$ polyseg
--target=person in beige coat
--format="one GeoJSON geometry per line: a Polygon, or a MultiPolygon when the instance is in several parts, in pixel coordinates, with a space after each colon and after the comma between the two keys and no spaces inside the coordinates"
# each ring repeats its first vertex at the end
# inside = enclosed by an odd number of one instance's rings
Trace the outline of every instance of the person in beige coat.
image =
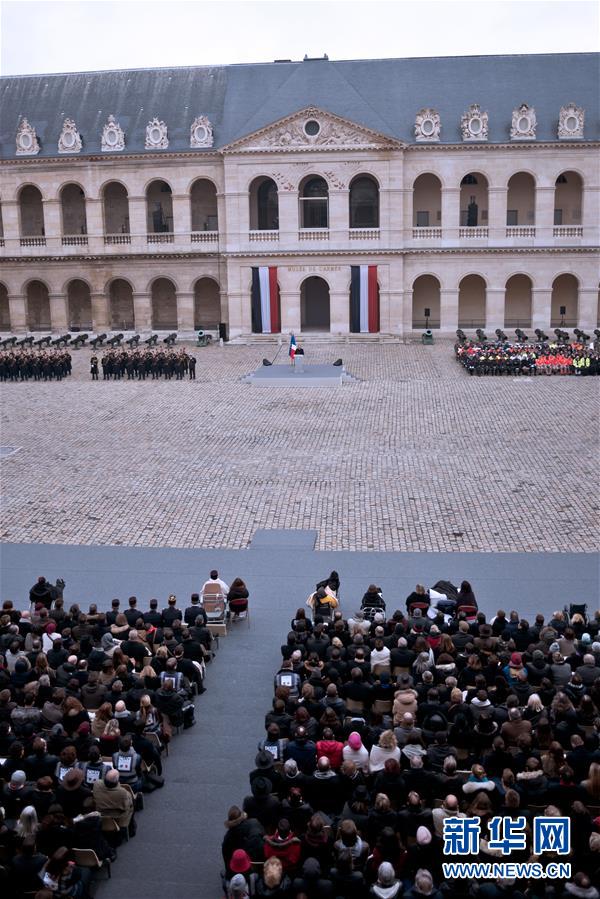
{"type": "Polygon", "coordinates": [[[93,796],[97,810],[103,817],[113,817],[121,828],[128,828],[134,812],[133,794],[119,783],[119,774],[115,769],[111,769],[106,774],[104,778],[95,782],[93,788],[93,796]]]}
{"type": "Polygon", "coordinates": [[[400,689],[396,691],[393,706],[393,722],[395,727],[401,724],[405,713],[409,713],[416,717],[418,693],[411,686],[412,681],[409,676],[405,676],[400,679],[400,689]]]}

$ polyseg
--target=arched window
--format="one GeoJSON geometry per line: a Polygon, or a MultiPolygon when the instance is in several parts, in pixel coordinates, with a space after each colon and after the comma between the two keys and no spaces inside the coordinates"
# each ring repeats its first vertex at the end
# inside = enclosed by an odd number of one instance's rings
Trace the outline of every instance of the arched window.
{"type": "Polygon", "coordinates": [[[465,227],[488,226],[488,183],[486,177],[479,173],[469,173],[462,179],[460,187],[460,226],[465,227]]]}
{"type": "Polygon", "coordinates": [[[328,228],[328,183],[320,176],[310,176],[302,182],[300,194],[300,216],[301,228],[328,228]]]}
{"type": "Polygon", "coordinates": [[[368,176],[360,175],[353,179],[350,186],[349,200],[350,204],[350,228],[379,228],[379,188],[374,179],[368,176]]]}
{"type": "Polygon", "coordinates": [[[210,180],[201,178],[194,182],[190,191],[191,213],[191,226],[192,232],[218,232],[218,218],[216,188],[210,180]]]}
{"type": "Polygon", "coordinates": [[[32,331],[47,331],[51,330],[51,319],[48,287],[42,281],[31,281],[27,287],[27,328],[32,331]]]}
{"type": "Polygon", "coordinates": [[[568,272],[555,278],[552,286],[551,309],[551,319],[550,324],[552,328],[559,327],[576,327],[578,323],[578,301],[579,283],[576,277],[568,272]]]}
{"type": "Polygon", "coordinates": [[[424,228],[441,227],[441,181],[436,175],[429,173],[423,173],[416,178],[413,187],[413,228],[424,228]]]}
{"type": "Polygon", "coordinates": [[[436,329],[440,328],[440,283],[437,278],[431,275],[422,275],[417,278],[413,285],[412,324],[412,328],[416,330],[425,328],[436,329]]]}
{"type": "Polygon", "coordinates": [[[10,311],[8,295],[8,290],[4,284],[0,283],[0,330],[5,331],[11,331],[10,311]]]}
{"type": "Polygon", "coordinates": [[[173,219],[172,192],[170,187],[165,181],[157,180],[148,185],[146,192],[147,220],[147,234],[173,233],[173,219]]]}
{"type": "Polygon", "coordinates": [[[458,320],[458,328],[484,328],[486,323],[486,285],[484,280],[480,275],[472,274],[462,278],[459,287],[458,320]]]}
{"type": "Polygon", "coordinates": [[[220,293],[218,284],[211,278],[201,278],[194,284],[194,326],[196,329],[211,330],[217,330],[221,321],[221,314],[220,293]]]}
{"type": "Polygon", "coordinates": [[[117,182],[111,182],[106,184],[103,190],[103,200],[104,226],[105,234],[113,236],[130,234],[130,224],[129,215],[128,194],[126,188],[121,184],[117,182]]]}
{"type": "Polygon", "coordinates": [[[160,278],[152,283],[152,328],[159,330],[176,330],[178,326],[177,319],[177,307],[176,288],[172,281],[166,278],[160,278]]]}
{"type": "Polygon", "coordinates": [[[278,187],[273,179],[266,177],[255,178],[251,185],[249,194],[250,202],[250,230],[278,230],[279,226],[278,193],[278,187]]]}
{"type": "Polygon", "coordinates": [[[22,238],[41,237],[45,235],[43,206],[41,193],[38,188],[32,185],[27,185],[19,192],[20,232],[22,238]]]}
{"type": "Polygon", "coordinates": [[[67,292],[68,308],[68,329],[74,331],[86,331],[92,329],[92,312],[90,290],[88,284],[80,279],[75,279],[69,283],[67,292]]]}
{"type": "Polygon", "coordinates": [[[504,324],[505,328],[530,328],[532,324],[532,281],[526,274],[516,274],[508,279],[505,289],[505,299],[504,324]]]}
{"type": "Polygon", "coordinates": [[[60,195],[62,216],[62,230],[63,236],[81,236],[87,234],[87,228],[85,198],[84,192],[80,186],[76,184],[69,184],[62,188],[60,195]]]}
{"type": "Polygon", "coordinates": [[[579,173],[568,171],[559,175],[555,184],[554,220],[554,226],[576,226],[581,225],[582,217],[583,183],[579,173]]]}
{"type": "Polygon", "coordinates": [[[109,291],[110,309],[109,307],[110,323],[110,328],[117,331],[134,330],[135,326],[134,303],[131,285],[123,279],[116,279],[111,282],[109,291]]]}
{"type": "Polygon", "coordinates": [[[535,180],[529,173],[520,172],[513,175],[508,181],[507,202],[507,216],[506,225],[510,227],[519,226],[535,226],[535,180]]]}

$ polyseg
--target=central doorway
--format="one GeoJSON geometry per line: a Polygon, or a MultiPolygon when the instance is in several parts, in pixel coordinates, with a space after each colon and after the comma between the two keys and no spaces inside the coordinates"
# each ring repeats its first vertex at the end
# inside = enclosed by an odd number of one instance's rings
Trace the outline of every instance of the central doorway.
{"type": "Polygon", "coordinates": [[[301,286],[301,332],[330,332],[330,296],[329,285],[322,277],[312,276],[304,280],[301,286]]]}

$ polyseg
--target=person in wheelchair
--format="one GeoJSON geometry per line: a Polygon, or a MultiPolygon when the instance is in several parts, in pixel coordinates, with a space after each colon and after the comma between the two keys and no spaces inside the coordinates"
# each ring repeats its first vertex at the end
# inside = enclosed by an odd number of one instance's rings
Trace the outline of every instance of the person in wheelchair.
{"type": "Polygon", "coordinates": [[[319,588],[307,598],[307,604],[312,610],[314,620],[318,617],[325,619],[331,619],[334,611],[339,605],[337,598],[334,593],[329,587],[324,588],[319,588]]]}
{"type": "Polygon", "coordinates": [[[386,605],[383,599],[381,588],[371,583],[363,596],[361,603],[361,610],[370,609],[378,609],[385,612],[386,608],[386,605]]]}

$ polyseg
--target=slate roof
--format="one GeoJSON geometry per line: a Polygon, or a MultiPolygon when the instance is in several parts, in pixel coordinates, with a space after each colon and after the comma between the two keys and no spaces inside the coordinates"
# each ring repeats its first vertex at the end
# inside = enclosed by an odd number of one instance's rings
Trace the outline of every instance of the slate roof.
{"type": "Polygon", "coordinates": [[[414,143],[414,118],[420,108],[430,106],[440,111],[442,126],[441,143],[461,144],[460,116],[473,102],[489,113],[489,144],[509,140],[512,110],[524,102],[536,108],[538,141],[556,141],[559,108],[572,101],[586,110],[585,139],[600,140],[600,54],[585,53],[331,61],[323,59],[306,61],[0,77],[0,158],[15,157],[15,132],[23,115],[35,128],[42,147],[37,158],[57,156],[57,143],[65,116],[74,119],[84,140],[80,156],[99,154],[101,132],[109,114],[113,114],[126,133],[126,153],[189,152],[190,125],[195,117],[204,113],[213,124],[216,149],[305,107],[316,106],[408,143],[414,143]],[[155,116],[167,122],[169,137],[169,151],[144,150],[146,124],[155,116]]]}

